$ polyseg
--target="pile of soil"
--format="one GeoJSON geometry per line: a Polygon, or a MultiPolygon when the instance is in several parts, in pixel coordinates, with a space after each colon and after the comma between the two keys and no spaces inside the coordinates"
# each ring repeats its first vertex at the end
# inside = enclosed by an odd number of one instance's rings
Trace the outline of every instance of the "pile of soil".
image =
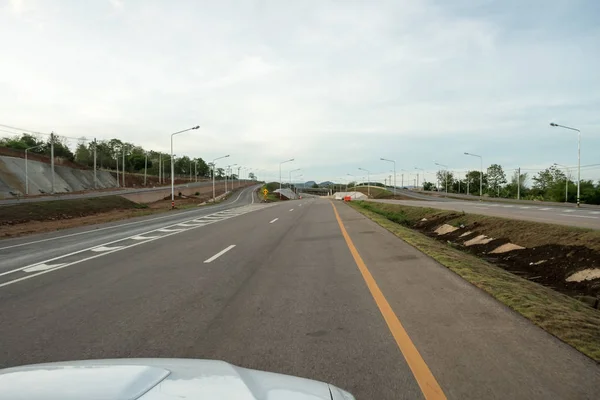
{"type": "Polygon", "coordinates": [[[120,196],[107,196],[96,198],[74,199],[26,203],[4,206],[0,207],[0,226],[9,226],[21,224],[34,221],[53,221],[78,218],[118,210],[129,210],[133,209],[146,208],[146,206],[135,203],[120,196]]]}
{"type": "Polygon", "coordinates": [[[446,222],[457,218],[459,214],[450,214],[415,223],[412,227],[432,238],[449,243],[455,247],[483,258],[492,263],[519,276],[544,285],[562,293],[575,297],[589,296],[600,297],[600,279],[586,280],[579,282],[567,282],[567,278],[578,271],[589,269],[600,268],[600,252],[584,246],[569,246],[557,244],[548,244],[530,248],[519,249],[497,254],[492,253],[496,248],[511,242],[506,238],[495,238],[486,244],[468,245],[464,243],[480,235],[486,235],[486,231],[479,229],[478,224],[474,223],[468,226],[461,225],[455,231],[440,235],[434,231],[446,222]]]}

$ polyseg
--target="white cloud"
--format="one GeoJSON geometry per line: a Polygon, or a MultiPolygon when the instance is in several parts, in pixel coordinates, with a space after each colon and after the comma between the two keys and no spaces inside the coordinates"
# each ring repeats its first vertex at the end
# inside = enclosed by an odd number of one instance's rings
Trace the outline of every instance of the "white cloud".
{"type": "Polygon", "coordinates": [[[237,4],[154,1],[87,3],[72,0],[58,3],[11,1],[10,12],[0,14],[0,43],[9,62],[0,63],[0,109],[9,110],[1,122],[38,130],[53,130],[72,136],[119,137],[147,147],[166,150],[169,132],[200,123],[202,129],[177,141],[187,153],[209,158],[231,152],[233,162],[276,170],[276,160],[294,156],[307,179],[325,179],[330,175],[343,176],[358,164],[380,170],[379,156],[393,157],[408,169],[434,158],[457,167],[469,167],[472,161],[461,155],[465,151],[477,151],[511,165],[577,161],[575,152],[566,157],[564,150],[573,144],[570,136],[546,127],[550,119],[577,124],[587,132],[584,157],[591,161],[600,148],[600,122],[595,111],[600,104],[600,57],[595,50],[600,39],[600,29],[593,23],[582,21],[589,12],[583,5],[570,18],[579,24],[556,24],[570,9],[544,2],[544,9],[520,10],[518,15],[509,4],[482,3],[478,5],[424,1],[332,2],[244,2],[237,4]]]}

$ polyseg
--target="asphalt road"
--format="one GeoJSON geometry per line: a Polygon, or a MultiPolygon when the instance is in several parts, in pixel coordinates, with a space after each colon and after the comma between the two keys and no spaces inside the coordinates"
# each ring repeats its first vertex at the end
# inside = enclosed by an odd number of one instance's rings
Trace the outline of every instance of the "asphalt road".
{"type": "Polygon", "coordinates": [[[175,214],[164,220],[127,221],[93,233],[63,231],[55,236],[0,241],[0,367],[36,362],[113,357],[184,357],[222,359],[241,366],[296,375],[330,382],[355,394],[358,399],[405,399],[434,398],[469,399],[597,399],[600,376],[598,365],[532,324],[344,204],[336,202],[341,227],[330,200],[308,199],[271,204],[254,204],[248,188],[235,199],[210,209],[175,214]]]}
{"type": "Polygon", "coordinates": [[[445,210],[462,211],[469,213],[501,217],[506,218],[564,225],[595,229],[600,229],[600,209],[580,208],[572,207],[540,205],[527,205],[486,202],[466,201],[452,199],[437,198],[425,195],[418,195],[429,199],[417,200],[400,200],[372,199],[368,201],[386,203],[399,204],[411,206],[428,207],[445,210]]]}

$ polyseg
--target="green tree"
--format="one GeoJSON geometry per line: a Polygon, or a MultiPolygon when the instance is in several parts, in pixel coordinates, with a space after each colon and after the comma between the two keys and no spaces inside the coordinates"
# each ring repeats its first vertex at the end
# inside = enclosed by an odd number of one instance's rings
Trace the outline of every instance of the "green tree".
{"type": "Polygon", "coordinates": [[[491,196],[497,196],[502,186],[507,183],[506,176],[502,168],[499,164],[492,164],[487,170],[488,192],[491,196]]]}
{"type": "MultiPolygon", "coordinates": [[[[480,171],[470,171],[466,174],[466,178],[465,180],[467,185],[469,189],[469,193],[473,195],[478,195],[480,190],[480,179],[481,175],[480,171]]],[[[483,192],[485,193],[487,186],[487,176],[484,172],[483,177],[483,192]]]]}
{"type": "Polygon", "coordinates": [[[248,177],[251,181],[252,180],[256,179],[256,174],[255,176],[254,172],[250,172],[248,175],[248,177]]]}
{"type": "Polygon", "coordinates": [[[319,188],[319,185],[316,183],[315,182],[312,186],[312,188],[319,188]]]}
{"type": "Polygon", "coordinates": [[[424,190],[427,191],[433,191],[435,189],[435,185],[431,182],[424,182],[423,185],[424,190]]]}
{"type": "Polygon", "coordinates": [[[440,191],[445,191],[446,189],[446,178],[447,180],[448,190],[451,191],[454,179],[454,176],[452,172],[445,170],[439,170],[436,174],[437,180],[440,186],[440,191]]]}
{"type": "Polygon", "coordinates": [[[518,189],[518,185],[520,182],[520,194],[521,198],[525,198],[529,193],[529,189],[527,188],[527,184],[530,176],[526,172],[521,174],[519,179],[518,171],[514,171],[513,176],[512,174],[510,182],[505,186],[504,191],[505,196],[511,198],[517,198],[518,189]]]}
{"type": "MultiPolygon", "coordinates": [[[[564,184],[566,177],[564,173],[554,165],[546,169],[541,171],[536,175],[532,178],[534,183],[533,182],[532,194],[546,198],[548,190],[556,186],[556,184],[561,182],[564,184]]],[[[553,190],[554,193],[556,190],[553,190]]]]}

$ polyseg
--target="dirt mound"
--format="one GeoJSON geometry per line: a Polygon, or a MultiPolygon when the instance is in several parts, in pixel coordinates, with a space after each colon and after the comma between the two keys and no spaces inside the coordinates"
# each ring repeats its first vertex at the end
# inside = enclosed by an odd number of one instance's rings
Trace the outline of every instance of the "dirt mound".
{"type": "Polygon", "coordinates": [[[582,271],[600,269],[600,252],[585,246],[550,244],[528,248],[513,243],[507,238],[489,238],[476,222],[467,226],[461,224],[459,228],[442,235],[436,232],[441,226],[448,226],[448,222],[456,218],[455,216],[443,216],[439,218],[430,218],[426,221],[414,223],[414,228],[431,237],[444,242],[449,242],[463,250],[481,257],[504,269],[522,277],[541,284],[568,295],[576,297],[581,296],[600,297],[600,279],[590,275],[588,279],[577,280],[568,278],[582,271]],[[498,249],[506,250],[509,246],[513,250],[498,252],[498,249]]]}

